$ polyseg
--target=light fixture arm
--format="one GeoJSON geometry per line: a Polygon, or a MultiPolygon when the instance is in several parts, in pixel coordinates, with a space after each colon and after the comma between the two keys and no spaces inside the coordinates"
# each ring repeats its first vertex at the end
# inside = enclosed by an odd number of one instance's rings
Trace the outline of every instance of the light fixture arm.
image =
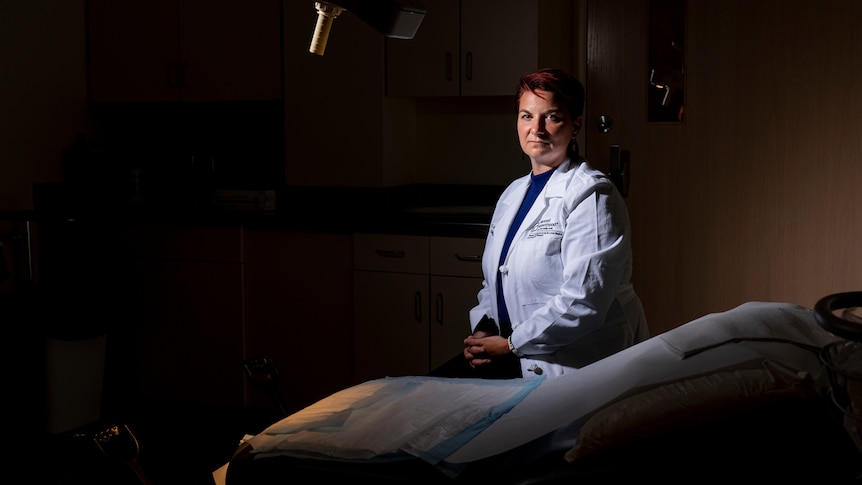
{"type": "Polygon", "coordinates": [[[317,20],[310,47],[309,52],[322,56],[324,54],[329,34],[333,21],[343,12],[343,8],[324,2],[315,2],[315,8],[318,14],[317,20]]]}
{"type": "Polygon", "coordinates": [[[421,23],[426,11],[422,0],[326,0],[324,1],[315,1],[315,8],[318,16],[310,47],[308,52],[323,56],[333,21],[344,11],[349,11],[364,22],[387,37],[399,39],[412,39],[421,23]]]}

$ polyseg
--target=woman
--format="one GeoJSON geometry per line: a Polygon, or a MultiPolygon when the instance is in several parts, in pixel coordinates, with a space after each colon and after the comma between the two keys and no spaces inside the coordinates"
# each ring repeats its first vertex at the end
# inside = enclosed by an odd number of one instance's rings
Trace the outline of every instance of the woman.
{"type": "Polygon", "coordinates": [[[531,173],[512,182],[501,195],[493,214],[483,256],[483,286],[478,295],[478,304],[469,312],[473,334],[465,339],[464,357],[478,374],[485,377],[558,376],[642,341],[649,336],[642,305],[630,282],[632,259],[630,225],[624,200],[612,182],[603,173],[590,167],[579,155],[576,139],[583,126],[584,90],[579,80],[557,69],[543,69],[521,78],[517,94],[518,104],[517,130],[522,150],[530,159],[531,173]]]}

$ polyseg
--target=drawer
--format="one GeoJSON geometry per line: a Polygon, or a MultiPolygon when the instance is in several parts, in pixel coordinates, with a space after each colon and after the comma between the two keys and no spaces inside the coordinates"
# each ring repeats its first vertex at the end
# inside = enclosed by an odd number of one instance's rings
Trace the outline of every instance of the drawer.
{"type": "Polygon", "coordinates": [[[481,261],[485,243],[485,239],[477,238],[430,237],[430,274],[435,275],[474,277],[482,277],[481,261]]]}
{"type": "Polygon", "coordinates": [[[427,274],[429,270],[429,238],[425,236],[393,235],[381,234],[355,234],[354,239],[354,269],[361,270],[427,274]]]}

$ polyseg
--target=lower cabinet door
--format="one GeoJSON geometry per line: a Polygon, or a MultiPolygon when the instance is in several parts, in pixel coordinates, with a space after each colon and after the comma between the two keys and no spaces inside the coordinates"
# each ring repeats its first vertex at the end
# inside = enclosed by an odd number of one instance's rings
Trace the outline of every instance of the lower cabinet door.
{"type": "Polygon", "coordinates": [[[234,263],[154,260],[140,263],[140,308],[142,319],[139,323],[139,380],[142,396],[155,399],[165,399],[219,406],[242,406],[244,375],[240,363],[242,359],[242,265],[234,263]]]}
{"type": "Polygon", "coordinates": [[[429,324],[430,336],[430,368],[434,369],[457,355],[461,355],[463,350],[463,340],[470,334],[469,311],[477,302],[477,295],[482,283],[482,278],[470,277],[438,276],[431,276],[431,295],[432,299],[431,320],[429,324]]]}
{"type": "Polygon", "coordinates": [[[428,274],[396,273],[356,270],[354,274],[354,380],[358,383],[387,376],[424,375],[429,371],[428,274]]]}

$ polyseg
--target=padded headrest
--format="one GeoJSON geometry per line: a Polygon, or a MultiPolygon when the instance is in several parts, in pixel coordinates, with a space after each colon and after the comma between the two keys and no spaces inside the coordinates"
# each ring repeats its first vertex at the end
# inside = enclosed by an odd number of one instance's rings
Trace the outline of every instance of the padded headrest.
{"type": "Polygon", "coordinates": [[[853,292],[845,292],[828,295],[818,300],[814,307],[815,317],[819,325],[831,333],[846,339],[858,341],[862,341],[862,325],[857,318],[851,318],[852,313],[846,312],[847,317],[837,315],[835,310],[844,309],[850,309],[858,307],[862,308],[862,291],[857,291],[853,292]]]}

